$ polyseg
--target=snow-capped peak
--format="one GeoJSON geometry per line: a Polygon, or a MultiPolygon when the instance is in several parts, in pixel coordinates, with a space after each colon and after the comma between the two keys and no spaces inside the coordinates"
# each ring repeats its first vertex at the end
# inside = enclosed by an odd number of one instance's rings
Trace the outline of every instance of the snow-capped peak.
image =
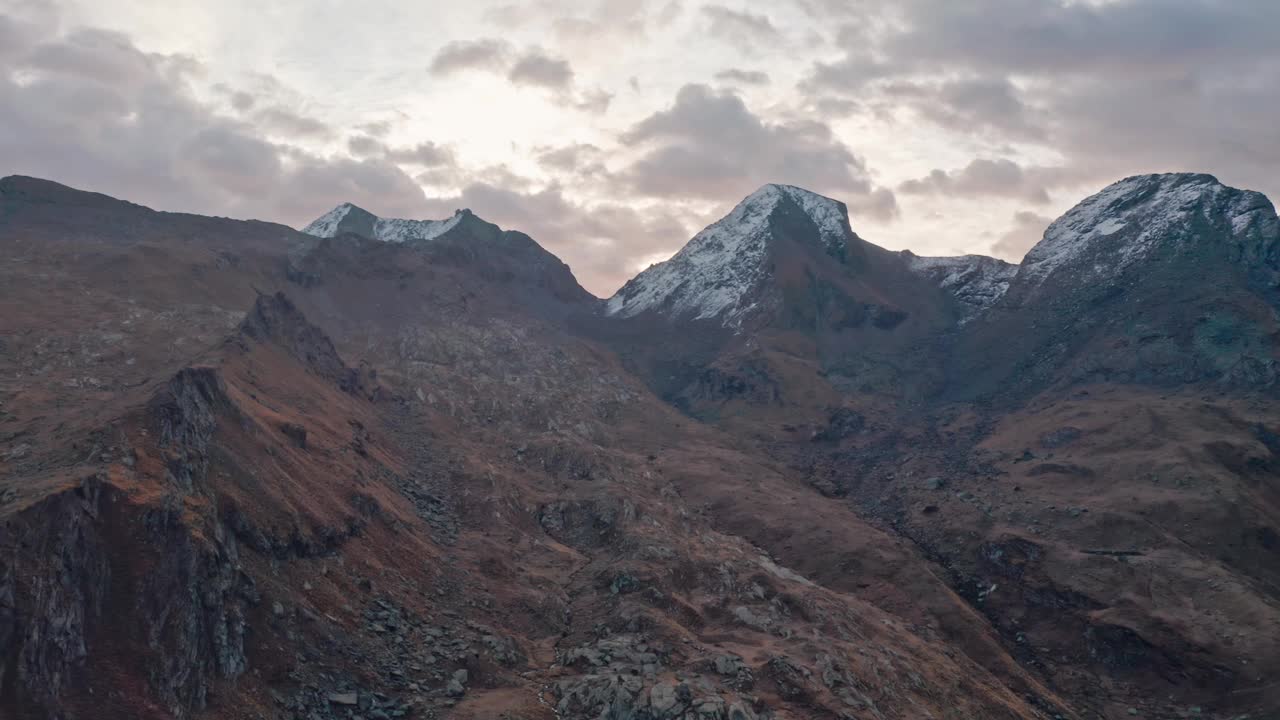
{"type": "Polygon", "coordinates": [[[697,319],[720,318],[725,325],[737,326],[754,305],[749,294],[766,274],[765,261],[769,241],[774,231],[773,221],[783,208],[796,210],[806,216],[817,229],[820,240],[826,250],[838,256],[854,236],[850,228],[846,206],[842,203],[794,186],[769,184],[746,197],[725,217],[698,233],[671,259],[652,266],[632,279],[606,303],[607,314],[626,317],[661,308],[673,315],[697,319]]]}
{"type": "Polygon", "coordinates": [[[350,203],[342,203],[315,220],[302,229],[303,233],[319,237],[329,238],[334,237],[339,233],[339,226],[344,218],[354,209],[360,209],[350,203]]]}
{"type": "Polygon", "coordinates": [[[1220,237],[1229,242],[1241,243],[1260,232],[1275,234],[1276,214],[1268,199],[1259,193],[1227,187],[1211,175],[1180,173],[1133,176],[1116,182],[1078,204],[1049,226],[1042,240],[1024,257],[1017,281],[1038,284],[1062,267],[1071,266],[1084,276],[1072,280],[1078,283],[1117,273],[1147,256],[1157,246],[1184,244],[1203,236],[1220,237]]]}
{"type": "Polygon", "coordinates": [[[381,241],[400,243],[413,240],[429,240],[440,236],[457,225],[471,211],[464,209],[457,210],[453,216],[444,220],[416,220],[378,217],[350,203],[342,203],[305,227],[302,232],[316,237],[331,238],[346,232],[350,232],[381,241]]]}

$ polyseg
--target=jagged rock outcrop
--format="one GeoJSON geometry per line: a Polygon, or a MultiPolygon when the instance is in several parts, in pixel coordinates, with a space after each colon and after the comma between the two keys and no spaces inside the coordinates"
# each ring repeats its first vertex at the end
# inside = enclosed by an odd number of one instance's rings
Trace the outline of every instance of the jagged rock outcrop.
{"type": "Polygon", "coordinates": [[[0,596],[6,603],[0,618],[0,638],[7,650],[0,667],[4,683],[3,705],[27,717],[62,717],[71,708],[92,706],[90,678],[105,673],[138,686],[167,717],[188,717],[205,706],[212,684],[235,678],[246,670],[246,616],[259,599],[254,581],[240,568],[235,541],[216,523],[195,532],[179,509],[141,507],[103,477],[93,476],[5,521],[0,540],[8,550],[0,560],[0,596]],[[113,666],[127,657],[126,666],[113,666]]]}

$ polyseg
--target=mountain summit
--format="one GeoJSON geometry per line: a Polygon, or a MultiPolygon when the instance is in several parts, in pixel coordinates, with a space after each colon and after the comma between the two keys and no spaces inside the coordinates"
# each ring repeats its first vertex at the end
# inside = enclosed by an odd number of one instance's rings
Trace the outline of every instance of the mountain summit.
{"type": "Polygon", "coordinates": [[[1270,201],[1260,193],[1228,187],[1210,175],[1180,173],[1135,176],[1116,182],[1076,205],[1047,228],[1043,239],[1026,255],[1003,295],[966,330],[955,352],[955,389],[968,392],[1030,394],[1054,384],[1075,384],[1102,379],[1168,385],[1197,381],[1252,387],[1273,386],[1280,381],[1280,362],[1277,355],[1277,289],[1280,285],[1280,222],[1270,201]]]}
{"type": "Polygon", "coordinates": [[[1042,241],[1031,249],[1022,262],[1018,284],[1037,285],[1058,272],[1068,272],[1074,285],[1097,280],[1100,276],[1113,276],[1146,259],[1171,258],[1207,244],[1211,252],[1223,251],[1237,259],[1257,258],[1274,250],[1278,231],[1276,213],[1269,200],[1261,193],[1228,187],[1209,174],[1172,173],[1134,176],[1118,181],[1075,206],[1048,227],[1042,241]]]}
{"type": "Polygon", "coordinates": [[[627,318],[649,311],[661,311],[677,317],[693,319],[717,319],[727,326],[739,326],[745,316],[758,306],[752,294],[767,275],[773,244],[783,237],[807,239],[828,254],[842,259],[859,240],[850,227],[847,208],[843,203],[794,186],[769,183],[744,199],[726,216],[697,234],[675,256],[640,273],[608,300],[606,313],[627,318]]]}

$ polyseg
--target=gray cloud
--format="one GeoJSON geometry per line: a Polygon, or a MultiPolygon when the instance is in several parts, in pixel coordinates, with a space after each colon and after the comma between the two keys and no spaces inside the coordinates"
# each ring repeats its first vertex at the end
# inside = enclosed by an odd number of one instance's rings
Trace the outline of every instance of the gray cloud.
{"type": "Polygon", "coordinates": [[[902,75],[905,69],[900,66],[896,67],[888,62],[877,59],[869,54],[864,47],[848,51],[842,59],[834,62],[815,62],[809,76],[800,86],[801,90],[812,95],[827,91],[851,94],[861,92],[872,82],[902,75]]]}
{"type": "Polygon", "coordinates": [[[394,162],[429,167],[452,166],[456,161],[452,149],[427,141],[412,147],[389,149],[386,153],[386,158],[394,162]]]}
{"type": "MultiPolygon", "coordinates": [[[[252,120],[255,125],[270,134],[293,138],[304,137],[319,139],[326,139],[334,135],[334,130],[328,125],[316,119],[302,115],[281,107],[266,107],[254,113],[252,120]]],[[[241,93],[232,95],[233,106],[241,93]]]]}
{"type": "Polygon", "coordinates": [[[390,121],[382,120],[360,124],[355,128],[365,134],[370,136],[379,138],[384,137],[390,132],[392,125],[390,121]]]}
{"type": "Polygon", "coordinates": [[[413,165],[426,168],[445,168],[456,169],[456,159],[451,148],[427,141],[410,147],[391,148],[378,138],[368,135],[355,135],[348,138],[347,145],[348,151],[357,158],[373,158],[398,164],[413,165]]]}
{"type": "Polygon", "coordinates": [[[959,170],[948,172],[937,168],[924,177],[903,182],[897,189],[904,194],[926,195],[935,194],[962,197],[1004,196],[1040,204],[1050,201],[1044,183],[1035,177],[1039,172],[1024,170],[1022,166],[1008,159],[991,159],[977,158],[959,170]]]}
{"type": "Polygon", "coordinates": [[[32,174],[168,209],[229,216],[272,218],[295,224],[310,220],[329,206],[347,199],[359,203],[373,198],[406,214],[421,210],[424,199],[420,188],[394,164],[378,159],[321,158],[267,138],[273,129],[224,115],[190,91],[190,82],[202,69],[190,58],[140,52],[124,35],[80,30],[65,36],[53,34],[28,39],[27,52],[6,54],[0,62],[0,156],[5,158],[5,172],[32,174]]]}
{"type": "Polygon", "coordinates": [[[502,71],[509,63],[514,50],[506,41],[490,38],[484,38],[472,41],[458,41],[449,43],[439,50],[430,63],[429,69],[432,73],[442,75],[468,70],[502,71]]]}
{"type": "Polygon", "coordinates": [[[568,90],[573,83],[574,73],[569,63],[565,60],[549,56],[538,50],[533,50],[518,58],[508,72],[508,79],[514,84],[538,86],[556,90],[568,90]]]}
{"type": "Polygon", "coordinates": [[[347,144],[348,151],[353,155],[357,157],[367,157],[376,155],[380,156],[386,154],[386,149],[382,142],[372,137],[363,135],[349,137],[347,144]]]}
{"type": "Polygon", "coordinates": [[[746,52],[750,52],[761,46],[775,45],[783,39],[782,33],[767,16],[729,8],[721,5],[708,5],[701,8],[708,21],[708,31],[711,35],[719,38],[746,52]]]}
{"type": "Polygon", "coordinates": [[[580,110],[596,114],[602,114],[607,111],[611,105],[614,95],[599,88],[581,92],[577,97],[572,99],[574,107],[580,110]]]}
{"type": "MultiPolygon", "coordinates": [[[[993,148],[1008,141],[1038,145],[1064,157],[1063,174],[1092,186],[1135,172],[1193,169],[1216,173],[1225,180],[1275,193],[1280,187],[1274,168],[1280,160],[1280,132],[1274,119],[1280,114],[1280,47],[1273,28],[1280,26],[1280,3],[1251,0],[1130,0],[1104,3],[1059,1],[979,0],[962,3],[909,0],[893,4],[861,4],[869,13],[840,35],[843,58],[815,62],[800,89],[812,98],[844,95],[883,119],[904,106],[949,132],[977,135],[993,148]]],[[[839,21],[838,9],[820,0],[806,0],[812,12],[830,22],[839,21]]]]}
{"type": "Polygon", "coordinates": [[[234,109],[240,112],[245,112],[252,109],[258,100],[250,93],[242,91],[229,91],[229,97],[230,103],[234,109]]]}
{"type": "Polygon", "coordinates": [[[770,78],[767,73],[760,71],[752,71],[733,68],[729,68],[715,73],[715,79],[725,82],[749,85],[766,85],[770,83],[770,78]]]}
{"type": "Polygon", "coordinates": [[[57,8],[51,3],[41,3],[29,2],[0,9],[5,12],[0,12],[0,61],[25,55],[44,38],[53,34],[58,23],[57,8]]]}
{"type": "MultiPolygon", "coordinates": [[[[512,46],[503,40],[489,38],[474,41],[454,42],[443,47],[434,58],[430,66],[431,72],[438,75],[447,75],[463,71],[483,71],[503,74],[511,84],[545,89],[553,93],[556,98],[567,105],[586,112],[600,114],[608,109],[614,95],[600,88],[576,89],[575,73],[570,62],[563,58],[550,55],[538,48],[531,48],[517,54],[512,46]]],[[[517,25],[523,21],[510,20],[517,25]]]]}
{"type": "Polygon", "coordinates": [[[752,112],[739,96],[700,85],[686,85],[679,91],[672,106],[641,121],[623,135],[622,142],[644,148],[642,155],[620,175],[622,183],[633,191],[655,197],[695,197],[718,200],[738,199],[768,181],[796,184],[843,198],[853,208],[861,199],[876,198],[863,206],[881,220],[896,214],[891,191],[873,187],[863,161],[823,123],[805,118],[787,122],[767,122],[752,112]]]}
{"type": "Polygon", "coordinates": [[[1280,5],[1262,0],[1135,0],[1106,3],[1062,2],[1027,2],[1023,0],[978,0],[962,3],[911,0],[905,3],[906,31],[887,36],[883,49],[895,58],[910,57],[940,66],[959,61],[972,68],[1007,72],[1015,70],[1025,74],[1076,72],[1088,73],[1125,71],[1149,74],[1175,70],[1179,66],[1217,66],[1254,61],[1261,55],[1273,55],[1276,51],[1274,28],[1280,24],[1280,5]]]}
{"type": "Polygon", "coordinates": [[[577,143],[570,145],[554,148],[539,148],[537,155],[537,160],[542,167],[562,173],[569,173],[580,174],[603,170],[602,158],[604,154],[603,150],[594,144],[577,143]]]}
{"type": "Polygon", "coordinates": [[[1014,214],[1012,226],[993,243],[990,250],[993,255],[1012,262],[1019,262],[1029,249],[1039,242],[1048,226],[1054,219],[1029,211],[1019,211],[1014,214]]]}
{"type": "Polygon", "coordinates": [[[1045,131],[1033,108],[1026,104],[1018,90],[1008,78],[975,78],[928,80],[895,80],[879,87],[880,96],[896,108],[906,108],[946,129],[966,133],[980,132],[997,139],[1042,140],[1045,136],[1045,131]]]}

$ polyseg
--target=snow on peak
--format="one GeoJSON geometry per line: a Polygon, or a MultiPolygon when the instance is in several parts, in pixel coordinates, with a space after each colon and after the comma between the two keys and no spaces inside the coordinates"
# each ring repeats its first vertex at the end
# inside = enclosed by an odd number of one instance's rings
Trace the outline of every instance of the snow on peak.
{"type": "Polygon", "coordinates": [[[1078,204],[1048,227],[1042,240],[1028,252],[1022,263],[1018,279],[1038,284],[1061,267],[1080,266],[1085,274],[1077,283],[1105,275],[1114,275],[1147,256],[1154,248],[1170,243],[1185,244],[1205,233],[1223,234],[1233,242],[1242,242],[1256,227],[1275,226],[1275,212],[1268,200],[1259,193],[1228,188],[1211,175],[1183,173],[1134,176],[1118,181],[1078,204]]]}
{"type": "Polygon", "coordinates": [[[797,209],[812,221],[825,248],[838,254],[853,236],[844,204],[794,186],[769,184],[746,197],[725,217],[695,235],[676,255],[641,272],[607,301],[606,314],[626,317],[661,308],[674,315],[696,319],[721,318],[724,325],[736,327],[755,305],[748,296],[766,274],[765,259],[773,229],[772,220],[782,207],[797,209]]]}
{"type": "Polygon", "coordinates": [[[457,225],[470,211],[465,209],[457,210],[453,216],[444,220],[416,220],[378,217],[350,203],[343,203],[323,215],[305,227],[302,232],[316,237],[331,238],[345,232],[352,232],[369,238],[386,242],[401,243],[413,240],[429,240],[440,236],[457,225]]]}
{"type": "Polygon", "coordinates": [[[339,233],[339,226],[344,218],[349,214],[352,209],[359,209],[349,203],[342,203],[315,220],[302,229],[302,233],[324,238],[333,238],[339,233]]]}
{"type": "Polygon", "coordinates": [[[979,255],[972,255],[944,257],[922,257],[905,250],[903,255],[911,271],[929,278],[967,307],[968,311],[962,320],[962,324],[983,310],[992,305],[1004,295],[1019,266],[995,258],[979,255]]]}

